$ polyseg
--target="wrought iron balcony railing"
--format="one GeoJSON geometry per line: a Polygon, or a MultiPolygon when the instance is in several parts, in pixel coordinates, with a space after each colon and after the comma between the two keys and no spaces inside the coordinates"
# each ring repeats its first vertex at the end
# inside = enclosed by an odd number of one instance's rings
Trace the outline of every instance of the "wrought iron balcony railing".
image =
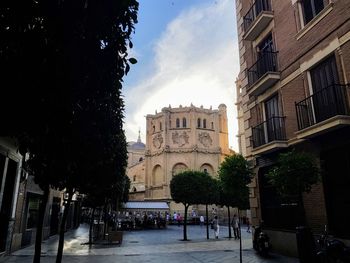
{"type": "Polygon", "coordinates": [[[285,117],[271,117],[271,118],[252,128],[253,143],[253,147],[255,148],[273,141],[282,141],[286,140],[285,127],[285,117]]]}
{"type": "Polygon", "coordinates": [[[311,126],[328,119],[337,115],[349,115],[349,107],[347,99],[346,90],[347,85],[333,84],[316,92],[312,95],[299,102],[295,103],[297,116],[298,125],[298,129],[301,130],[311,126]]]}
{"type": "Polygon", "coordinates": [[[277,72],[277,51],[273,51],[275,52],[265,52],[261,53],[260,58],[247,70],[248,78],[248,85],[251,86],[266,73],[269,72],[277,72]]]}
{"type": "Polygon", "coordinates": [[[269,3],[269,0],[256,0],[246,14],[243,19],[245,33],[247,31],[258,15],[263,11],[271,11],[271,7],[269,3]]]}

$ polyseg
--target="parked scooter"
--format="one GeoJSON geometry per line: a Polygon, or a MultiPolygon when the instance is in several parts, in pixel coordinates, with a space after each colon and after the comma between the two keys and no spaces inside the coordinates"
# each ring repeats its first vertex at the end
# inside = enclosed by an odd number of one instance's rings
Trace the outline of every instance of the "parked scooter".
{"type": "Polygon", "coordinates": [[[341,241],[336,239],[332,239],[328,236],[327,227],[326,225],[325,228],[324,232],[317,241],[318,246],[319,250],[317,251],[316,258],[316,262],[319,263],[350,263],[350,248],[345,246],[345,244],[341,241]]]}
{"type": "Polygon", "coordinates": [[[259,226],[253,227],[254,232],[253,235],[253,247],[259,254],[263,256],[267,256],[269,253],[271,249],[271,244],[268,236],[264,231],[263,233],[261,223],[259,226]]]}

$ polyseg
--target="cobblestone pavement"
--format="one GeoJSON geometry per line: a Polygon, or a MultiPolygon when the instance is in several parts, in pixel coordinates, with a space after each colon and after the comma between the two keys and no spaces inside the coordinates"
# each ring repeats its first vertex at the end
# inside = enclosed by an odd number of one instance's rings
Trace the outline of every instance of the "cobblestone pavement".
{"type": "MultiPolygon", "coordinates": [[[[191,241],[181,241],[183,234],[183,227],[173,226],[169,226],[165,229],[159,229],[131,231],[125,231],[122,245],[95,245],[91,247],[82,244],[88,241],[88,230],[86,225],[82,225],[79,229],[66,233],[63,262],[101,263],[118,262],[164,262],[168,263],[177,262],[195,263],[206,262],[239,262],[239,241],[227,238],[228,234],[228,227],[221,227],[220,235],[220,239],[214,239],[212,229],[210,232],[210,239],[206,240],[206,228],[198,226],[188,226],[188,239],[191,241]]],[[[248,263],[263,263],[267,262],[284,263],[297,263],[298,259],[284,257],[274,254],[267,258],[262,258],[258,256],[252,248],[251,234],[242,229],[243,262],[248,263]]],[[[31,246],[15,252],[10,256],[0,259],[1,262],[11,263],[15,262],[26,263],[32,262],[34,247],[31,246]]],[[[55,262],[55,258],[57,249],[57,237],[53,237],[43,243],[42,252],[42,258],[41,262],[46,263],[55,262]]]]}

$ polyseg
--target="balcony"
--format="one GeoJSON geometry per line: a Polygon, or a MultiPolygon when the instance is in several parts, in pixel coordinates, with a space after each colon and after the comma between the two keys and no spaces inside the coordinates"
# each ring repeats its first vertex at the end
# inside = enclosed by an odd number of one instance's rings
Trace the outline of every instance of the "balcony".
{"type": "Polygon", "coordinates": [[[350,124],[350,118],[349,105],[347,97],[347,89],[348,85],[333,84],[332,85],[320,90],[303,100],[295,104],[298,124],[298,128],[297,137],[301,139],[305,138],[309,138],[350,124]]]}
{"type": "Polygon", "coordinates": [[[253,150],[254,154],[265,152],[270,152],[274,150],[287,147],[287,143],[285,131],[285,117],[276,117],[271,117],[271,118],[252,128],[253,144],[253,150]]]}
{"type": "Polygon", "coordinates": [[[271,11],[271,7],[269,3],[269,0],[256,0],[251,7],[247,13],[243,18],[244,29],[245,33],[243,37],[243,39],[251,41],[255,40],[260,34],[268,25],[273,18],[273,12],[271,11]]]}
{"type": "Polygon", "coordinates": [[[256,96],[262,93],[273,85],[280,80],[280,74],[277,70],[277,56],[278,52],[267,52],[261,53],[260,58],[247,70],[248,80],[248,93],[256,96]]]}

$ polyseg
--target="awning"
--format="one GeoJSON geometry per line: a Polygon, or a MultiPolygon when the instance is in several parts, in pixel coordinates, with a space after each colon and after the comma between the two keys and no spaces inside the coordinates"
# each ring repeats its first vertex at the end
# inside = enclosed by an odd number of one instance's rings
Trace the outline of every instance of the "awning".
{"type": "Polygon", "coordinates": [[[165,202],[157,202],[137,201],[132,201],[124,203],[124,209],[145,209],[149,210],[156,209],[169,209],[169,207],[167,203],[165,202]]]}

